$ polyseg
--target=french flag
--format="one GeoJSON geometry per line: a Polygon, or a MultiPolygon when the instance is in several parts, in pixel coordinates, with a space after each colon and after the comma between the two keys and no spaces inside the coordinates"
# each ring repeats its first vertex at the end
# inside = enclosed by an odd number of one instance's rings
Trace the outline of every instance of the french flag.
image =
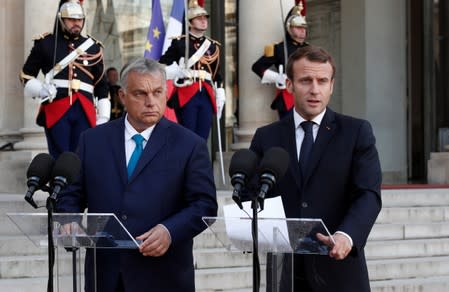
{"type": "Polygon", "coordinates": [[[166,31],[164,43],[162,51],[163,55],[170,45],[171,45],[172,37],[181,36],[183,29],[183,20],[185,7],[184,6],[184,0],[173,0],[173,4],[169,20],[166,31]]]}
{"type": "MultiPolygon", "coordinates": [[[[172,41],[172,37],[180,36],[183,31],[183,20],[185,7],[184,0],[173,0],[173,4],[168,24],[166,30],[165,38],[162,51],[163,55],[170,46],[172,41]]],[[[165,117],[172,121],[177,122],[176,114],[173,109],[167,107],[165,113],[165,117]]],[[[168,99],[170,99],[175,89],[172,80],[167,80],[167,93],[168,99]]]]}

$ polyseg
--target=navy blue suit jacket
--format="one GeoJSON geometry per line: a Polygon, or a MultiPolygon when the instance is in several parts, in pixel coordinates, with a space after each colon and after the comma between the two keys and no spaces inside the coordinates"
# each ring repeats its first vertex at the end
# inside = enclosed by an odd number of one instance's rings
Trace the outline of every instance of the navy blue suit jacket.
{"type": "Polygon", "coordinates": [[[284,119],[257,130],[251,144],[251,149],[262,156],[265,151],[272,147],[282,147],[289,153],[290,159],[289,167],[284,177],[279,180],[270,196],[281,195],[287,218],[321,218],[332,234],[337,231],[343,231],[352,237],[354,245],[349,257],[339,262],[327,256],[296,256],[303,258],[309,284],[317,291],[355,291],[359,292],[370,291],[368,275],[364,252],[364,247],[372,227],[381,208],[381,169],[373,133],[369,122],[336,113],[327,107],[308,161],[307,173],[302,177],[298,164],[293,113],[284,119]]]}
{"type": "MultiPolygon", "coordinates": [[[[120,272],[126,291],[187,291],[194,292],[194,268],[192,250],[193,238],[207,227],[202,221],[202,216],[216,216],[217,209],[216,192],[208,151],[204,140],[190,131],[163,118],[155,127],[131,178],[128,180],[124,144],[124,117],[83,132],[80,138],[78,153],[82,162],[81,175],[79,180],[68,188],[58,199],[57,208],[59,212],[82,212],[87,206],[89,213],[115,213],[134,238],[142,234],[158,224],[162,224],[169,230],[172,241],[167,253],[160,257],[145,257],[136,250],[97,250],[98,292],[114,291],[120,272]]],[[[86,291],[94,291],[92,286],[93,264],[92,250],[88,250],[86,261],[86,291]]]]}

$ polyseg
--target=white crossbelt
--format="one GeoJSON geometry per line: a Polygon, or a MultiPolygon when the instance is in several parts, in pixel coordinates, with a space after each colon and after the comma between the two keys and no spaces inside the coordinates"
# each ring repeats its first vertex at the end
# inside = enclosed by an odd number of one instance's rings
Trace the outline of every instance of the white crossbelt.
{"type": "Polygon", "coordinates": [[[190,68],[191,67],[200,60],[201,57],[205,54],[209,47],[210,47],[211,43],[208,39],[205,39],[205,40],[202,44],[196,51],[188,60],[186,66],[186,68],[190,68]]]}
{"type": "Polygon", "coordinates": [[[55,79],[54,78],[53,83],[57,88],[69,88],[73,90],[82,90],[89,93],[93,94],[94,88],[94,86],[84,82],[77,80],[72,80],[72,81],[60,79],[55,79]],[[76,82],[77,84],[75,85],[72,83],[70,82],[76,82]]]}
{"type": "Polygon", "coordinates": [[[79,46],[55,65],[53,69],[52,69],[45,75],[45,79],[46,83],[50,84],[52,79],[60,72],[71,62],[73,61],[81,55],[83,55],[87,49],[88,49],[96,42],[91,38],[89,38],[85,41],[79,46]]]}

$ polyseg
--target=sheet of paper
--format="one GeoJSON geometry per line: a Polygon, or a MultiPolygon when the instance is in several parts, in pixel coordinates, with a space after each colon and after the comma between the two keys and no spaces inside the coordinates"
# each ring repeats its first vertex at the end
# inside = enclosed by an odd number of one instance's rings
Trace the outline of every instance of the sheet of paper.
{"type": "MultiPolygon", "coordinates": [[[[287,225],[285,219],[285,213],[280,196],[264,200],[264,210],[258,213],[258,233],[259,251],[266,252],[270,251],[285,252],[291,251],[291,247],[289,240],[287,225]]],[[[244,251],[248,251],[252,250],[252,243],[253,241],[251,229],[251,218],[253,211],[251,207],[251,202],[243,202],[243,211],[235,204],[225,205],[223,208],[227,235],[233,245],[238,249],[244,251]]]]}

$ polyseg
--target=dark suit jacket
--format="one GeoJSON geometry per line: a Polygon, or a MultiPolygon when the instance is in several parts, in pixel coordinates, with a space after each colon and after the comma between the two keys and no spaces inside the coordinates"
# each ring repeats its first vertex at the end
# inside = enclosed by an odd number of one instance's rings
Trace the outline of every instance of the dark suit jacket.
{"type": "MultiPolygon", "coordinates": [[[[57,208],[59,212],[80,212],[87,206],[90,213],[115,213],[134,238],[142,234],[158,224],[163,224],[170,232],[172,243],[166,254],[160,257],[145,257],[136,250],[97,250],[97,264],[98,292],[115,291],[115,285],[121,272],[126,291],[194,291],[194,270],[192,250],[193,238],[207,227],[202,221],[202,216],[216,216],[217,208],[216,193],[208,151],[204,140],[190,131],[163,118],[156,126],[129,181],[127,175],[124,141],[124,117],[88,130],[81,134],[78,153],[82,162],[81,176],[78,182],[69,187],[58,199],[57,208]]],[[[89,250],[86,261],[87,291],[93,291],[92,284],[93,250],[89,250]]]]}
{"type": "Polygon", "coordinates": [[[273,189],[272,196],[281,195],[287,218],[322,218],[332,235],[335,231],[343,231],[352,237],[354,245],[350,255],[340,262],[326,256],[297,256],[303,258],[308,281],[316,291],[354,291],[361,292],[370,290],[364,251],[364,247],[371,229],[381,208],[381,197],[380,193],[381,177],[380,163],[375,145],[375,139],[369,122],[335,113],[328,108],[320,126],[308,163],[308,170],[305,177],[301,177],[297,156],[293,113],[282,120],[257,130],[250,148],[261,156],[269,148],[277,146],[284,148],[289,154],[290,158],[289,168],[273,189]]]}

